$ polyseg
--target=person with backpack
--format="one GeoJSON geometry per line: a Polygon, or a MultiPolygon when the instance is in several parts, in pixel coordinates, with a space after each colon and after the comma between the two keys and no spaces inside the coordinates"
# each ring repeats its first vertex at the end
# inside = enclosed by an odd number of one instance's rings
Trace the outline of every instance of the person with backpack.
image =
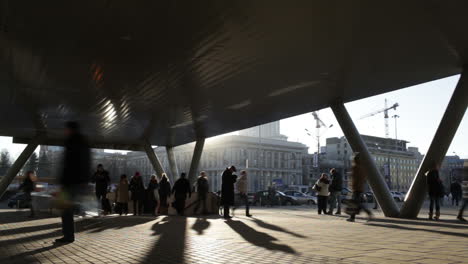
{"type": "Polygon", "coordinates": [[[432,219],[439,220],[440,216],[440,200],[444,195],[444,188],[441,180],[439,176],[438,167],[438,163],[434,162],[431,169],[426,173],[426,180],[428,189],[428,193],[430,201],[429,212],[429,219],[432,220],[432,219]],[[435,205],[435,216],[433,210],[435,205]]]}
{"type": "Polygon", "coordinates": [[[209,185],[207,177],[205,172],[203,171],[202,171],[196,182],[197,198],[196,204],[194,208],[194,213],[196,214],[200,208],[200,204],[201,204],[202,210],[202,214],[207,214],[206,203],[207,198],[209,191],[209,185]]]}
{"type": "Polygon", "coordinates": [[[36,215],[35,214],[32,202],[32,198],[31,193],[35,190],[36,186],[35,182],[36,180],[36,176],[34,171],[28,171],[25,176],[25,178],[23,182],[19,187],[19,189],[23,191],[25,195],[25,200],[30,208],[30,213],[29,217],[32,218],[36,215]]]}
{"type": "Polygon", "coordinates": [[[322,173],[320,178],[319,179],[315,184],[317,193],[318,214],[322,214],[322,211],[325,215],[326,214],[327,208],[327,202],[329,194],[329,188],[330,182],[326,173],[322,173]]]}

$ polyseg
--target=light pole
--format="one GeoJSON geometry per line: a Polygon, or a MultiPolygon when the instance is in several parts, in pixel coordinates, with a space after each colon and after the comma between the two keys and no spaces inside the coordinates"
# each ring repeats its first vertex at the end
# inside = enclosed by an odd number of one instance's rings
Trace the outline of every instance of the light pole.
{"type": "MultiPolygon", "coordinates": [[[[396,179],[397,191],[400,191],[399,176],[398,158],[398,156],[397,154],[397,158],[395,160],[396,175],[396,179]]],[[[391,117],[395,119],[395,135],[396,153],[398,154],[398,147],[397,130],[397,118],[401,117],[398,115],[394,115],[391,117]]]]}

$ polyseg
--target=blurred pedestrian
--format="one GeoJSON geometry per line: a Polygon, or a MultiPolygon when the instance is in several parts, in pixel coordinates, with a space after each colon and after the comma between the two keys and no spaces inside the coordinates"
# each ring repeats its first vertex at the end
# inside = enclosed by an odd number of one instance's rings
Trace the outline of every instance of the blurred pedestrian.
{"type": "Polygon", "coordinates": [[[222,206],[223,204],[224,218],[226,219],[233,218],[229,215],[230,213],[230,206],[233,206],[234,204],[235,195],[234,190],[234,183],[235,183],[237,179],[237,175],[234,174],[235,171],[236,173],[236,169],[233,165],[227,168],[226,168],[222,175],[222,179],[221,202],[222,206]]]}
{"type": "Polygon", "coordinates": [[[458,214],[457,219],[463,222],[467,222],[467,221],[463,216],[464,211],[468,203],[468,169],[466,168],[464,168],[464,179],[461,186],[462,188],[462,205],[460,209],[458,214]]]}
{"type": "Polygon", "coordinates": [[[331,183],[329,187],[330,195],[329,203],[330,202],[328,214],[332,215],[335,207],[336,206],[337,206],[337,210],[335,214],[340,216],[341,212],[341,197],[343,186],[343,179],[341,174],[336,171],[334,168],[330,170],[331,178],[331,183]]]}
{"type": "Polygon", "coordinates": [[[430,201],[429,212],[429,219],[432,220],[432,219],[439,220],[440,216],[440,201],[444,194],[444,188],[441,180],[439,176],[438,167],[439,167],[437,163],[433,162],[432,166],[426,174],[426,180],[428,188],[428,193],[430,201]],[[436,211],[433,215],[434,206],[436,211]]]}
{"type": "Polygon", "coordinates": [[[277,196],[276,187],[275,183],[272,183],[272,184],[268,186],[268,203],[270,207],[273,207],[275,204],[277,200],[277,196]]]}
{"type": "Polygon", "coordinates": [[[202,210],[202,214],[207,214],[207,209],[206,202],[209,191],[209,185],[207,177],[205,172],[203,171],[202,171],[196,182],[197,198],[196,204],[194,208],[195,215],[198,211],[201,204],[202,210]]]}
{"type": "Polygon", "coordinates": [[[454,206],[454,205],[458,207],[460,198],[461,198],[462,194],[462,188],[459,182],[455,180],[451,185],[450,187],[450,191],[452,196],[452,206],[454,206]]]}
{"type": "Polygon", "coordinates": [[[93,176],[92,175],[91,182],[96,184],[95,185],[95,192],[98,203],[98,214],[100,215],[102,210],[105,214],[110,213],[109,208],[108,201],[106,197],[108,188],[110,181],[110,179],[108,171],[104,170],[104,169],[102,164],[98,164],[97,169],[93,176]]]}
{"type": "Polygon", "coordinates": [[[152,215],[156,215],[159,210],[159,184],[157,180],[156,175],[153,174],[150,179],[150,181],[147,188],[147,203],[150,211],[152,215]]]}
{"type": "Polygon", "coordinates": [[[32,198],[31,193],[35,190],[36,186],[35,181],[36,183],[36,175],[34,171],[29,171],[25,174],[25,178],[23,182],[19,187],[20,190],[23,190],[25,196],[25,200],[27,204],[30,209],[30,213],[29,217],[32,218],[36,215],[35,214],[32,202],[32,198]]]}
{"type": "Polygon", "coordinates": [[[318,207],[317,205],[318,210],[318,214],[322,214],[322,212],[325,214],[327,210],[327,202],[329,194],[329,188],[330,182],[326,173],[322,173],[320,178],[319,179],[315,184],[317,191],[317,201],[318,207]]]}
{"type": "Polygon", "coordinates": [[[145,189],[142,178],[139,172],[136,172],[134,176],[131,178],[130,182],[129,187],[131,194],[131,199],[133,202],[133,211],[134,216],[139,215],[141,215],[143,210],[143,205],[145,198],[145,189]]]}
{"type": "Polygon", "coordinates": [[[247,172],[244,170],[242,170],[239,178],[237,181],[237,186],[236,186],[239,193],[239,196],[241,200],[245,205],[245,212],[247,217],[252,217],[252,216],[249,212],[248,190],[248,183],[247,172]]]}
{"type": "Polygon", "coordinates": [[[189,181],[186,178],[186,174],[182,172],[180,177],[174,184],[172,191],[175,197],[175,200],[173,206],[177,211],[178,215],[184,215],[185,205],[185,203],[186,199],[191,197],[191,189],[189,181]]]}
{"type": "Polygon", "coordinates": [[[84,136],[81,134],[79,124],[75,122],[67,122],[65,126],[65,133],[66,137],[65,144],[63,171],[58,180],[62,188],[59,196],[59,203],[62,210],[62,227],[63,237],[54,241],[60,243],[70,243],[75,240],[74,231],[74,201],[76,200],[83,190],[86,190],[89,180],[90,166],[91,163],[89,146],[84,136]]]}
{"type": "Polygon", "coordinates": [[[168,200],[171,194],[171,185],[167,176],[165,173],[163,173],[159,182],[159,187],[160,209],[159,213],[162,214],[168,214],[168,209],[169,205],[168,204],[168,200]]]}
{"type": "Polygon", "coordinates": [[[126,216],[128,213],[129,191],[129,184],[127,178],[128,177],[125,174],[121,175],[120,180],[115,193],[116,193],[116,201],[117,207],[118,209],[116,210],[121,216],[123,212],[126,216]]]}
{"type": "Polygon", "coordinates": [[[352,197],[353,203],[357,206],[356,211],[350,214],[350,218],[346,220],[354,223],[356,214],[358,214],[361,210],[365,211],[368,216],[369,221],[372,217],[372,212],[369,210],[367,208],[362,201],[362,194],[364,191],[364,187],[367,177],[366,170],[362,168],[361,161],[361,154],[356,152],[353,162],[352,172],[351,179],[351,187],[353,192],[352,197]]]}

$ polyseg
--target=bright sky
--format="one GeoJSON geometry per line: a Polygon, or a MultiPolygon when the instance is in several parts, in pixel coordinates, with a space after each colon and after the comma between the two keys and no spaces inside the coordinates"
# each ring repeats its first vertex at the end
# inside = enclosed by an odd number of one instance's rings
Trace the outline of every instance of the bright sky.
{"type": "MultiPolygon", "coordinates": [[[[418,147],[423,154],[427,151],[453,91],[459,78],[459,75],[418,85],[392,92],[356,101],[346,104],[348,110],[361,134],[385,137],[383,113],[365,119],[359,120],[361,116],[384,108],[384,101],[388,98],[388,106],[399,103],[400,107],[395,111],[391,109],[388,115],[392,116],[396,114],[400,116],[397,121],[398,138],[409,141],[408,146],[418,147]]],[[[281,132],[289,137],[289,141],[299,141],[311,147],[310,152],[315,152],[317,144],[315,137],[315,122],[313,116],[309,113],[286,119],[281,120],[281,132]],[[312,130],[312,137],[306,135],[305,128],[312,130]]],[[[468,158],[468,111],[464,117],[450,148],[447,155],[452,155],[456,154],[463,158],[468,158]]],[[[317,113],[327,126],[334,124],[330,129],[321,129],[321,145],[324,146],[326,137],[339,137],[343,134],[331,110],[325,108],[317,113]]],[[[13,158],[20,154],[25,145],[11,143],[12,139],[8,137],[0,137],[0,149],[8,149],[13,158]]],[[[390,137],[395,138],[395,122],[394,118],[389,118],[390,137]]]]}

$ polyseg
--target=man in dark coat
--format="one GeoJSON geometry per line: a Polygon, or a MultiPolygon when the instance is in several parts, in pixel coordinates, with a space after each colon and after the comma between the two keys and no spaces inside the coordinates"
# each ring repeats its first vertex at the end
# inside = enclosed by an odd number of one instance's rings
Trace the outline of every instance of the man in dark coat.
{"type": "Polygon", "coordinates": [[[436,208],[436,212],[434,217],[437,221],[438,220],[440,216],[440,199],[444,194],[443,186],[441,181],[439,177],[438,169],[438,165],[434,163],[431,169],[427,172],[427,176],[426,181],[427,181],[428,193],[430,201],[429,212],[429,219],[431,220],[433,219],[433,215],[434,203],[436,208]]]}
{"type": "Polygon", "coordinates": [[[63,206],[62,215],[62,227],[63,237],[55,241],[59,243],[70,243],[74,241],[74,218],[73,220],[74,207],[73,203],[82,190],[85,190],[89,181],[90,167],[90,152],[88,144],[84,136],[80,132],[79,124],[75,122],[67,122],[65,126],[65,135],[66,135],[63,171],[58,180],[62,187],[62,190],[60,195],[63,206]]]}
{"type": "Polygon", "coordinates": [[[181,175],[179,179],[175,182],[173,187],[172,192],[175,196],[175,201],[173,205],[177,211],[177,212],[180,216],[184,215],[185,203],[186,198],[187,200],[187,194],[190,199],[191,195],[191,189],[189,181],[186,179],[186,175],[185,173],[181,173],[181,175]]]}
{"type": "Polygon", "coordinates": [[[194,211],[195,215],[198,211],[201,204],[202,207],[202,214],[206,214],[207,213],[206,206],[206,202],[209,191],[209,185],[208,180],[206,174],[206,172],[202,171],[199,176],[196,183],[197,191],[197,199],[196,204],[194,208],[194,211]]]}
{"type": "Polygon", "coordinates": [[[107,201],[108,202],[106,197],[109,183],[110,183],[110,179],[108,171],[104,170],[103,166],[102,164],[98,164],[97,169],[92,178],[92,182],[95,183],[95,192],[98,203],[101,207],[100,209],[104,210],[104,213],[111,213],[106,211],[109,210],[105,207],[107,201]]]}
{"type": "Polygon", "coordinates": [[[328,214],[333,214],[333,211],[335,207],[336,204],[337,206],[337,210],[336,215],[340,215],[341,213],[341,195],[343,187],[343,179],[341,175],[334,168],[330,170],[331,178],[331,183],[329,187],[330,195],[329,200],[330,198],[329,204],[330,202],[328,214]]]}
{"type": "Polygon", "coordinates": [[[143,211],[143,206],[145,198],[145,189],[142,178],[139,172],[136,172],[134,176],[130,179],[129,189],[131,193],[131,199],[133,203],[134,216],[139,215],[141,215],[143,211]]]}
{"type": "Polygon", "coordinates": [[[223,212],[224,210],[224,218],[226,219],[233,218],[229,215],[230,211],[230,206],[234,206],[234,183],[236,182],[237,178],[237,176],[233,173],[237,171],[236,170],[235,166],[231,166],[228,168],[226,168],[222,175],[222,180],[221,199],[221,203],[224,207],[223,212]]]}
{"type": "Polygon", "coordinates": [[[452,196],[452,206],[454,205],[458,206],[459,205],[459,201],[462,195],[462,188],[459,182],[455,181],[451,184],[450,189],[452,196]]]}

